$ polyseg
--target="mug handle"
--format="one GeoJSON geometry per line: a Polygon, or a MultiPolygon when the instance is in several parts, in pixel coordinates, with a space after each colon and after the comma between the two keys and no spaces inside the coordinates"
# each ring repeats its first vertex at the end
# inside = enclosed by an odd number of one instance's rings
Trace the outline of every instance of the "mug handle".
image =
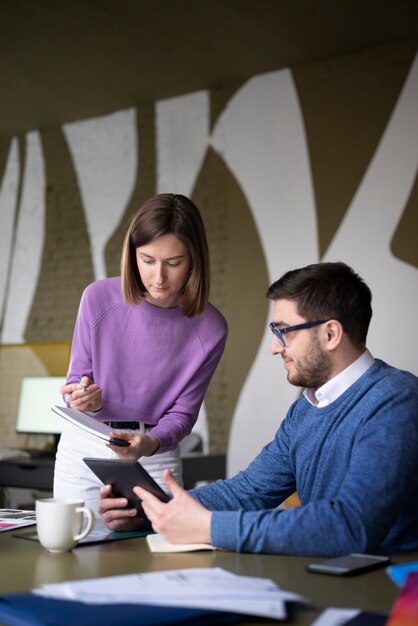
{"type": "Polygon", "coordinates": [[[78,507],[76,510],[77,513],[81,512],[87,516],[87,524],[84,530],[83,530],[78,534],[74,536],[74,540],[77,541],[81,540],[89,534],[93,528],[95,523],[95,519],[93,513],[89,508],[85,507],[78,507]]]}

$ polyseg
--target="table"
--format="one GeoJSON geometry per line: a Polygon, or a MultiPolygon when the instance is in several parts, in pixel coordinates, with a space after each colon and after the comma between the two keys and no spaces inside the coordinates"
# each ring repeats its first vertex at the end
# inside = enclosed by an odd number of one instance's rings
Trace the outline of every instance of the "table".
{"type": "MultiPolygon", "coordinates": [[[[28,459],[14,459],[0,460],[0,487],[13,487],[52,491],[54,464],[54,456],[42,455],[28,459]]],[[[214,454],[188,453],[182,456],[184,485],[186,489],[190,489],[199,481],[212,481],[221,478],[225,478],[226,468],[226,456],[221,454],[214,454]]]]}
{"type": "MultiPolygon", "coordinates": [[[[292,608],[285,623],[300,626],[307,626],[328,606],[359,608],[374,612],[388,613],[399,591],[383,569],[352,577],[339,577],[305,572],[305,566],[312,558],[271,555],[245,554],[218,551],[171,554],[151,554],[144,538],[138,538],[80,547],[75,548],[71,553],[56,555],[46,552],[38,543],[15,537],[9,532],[0,533],[0,570],[3,574],[0,583],[0,594],[26,591],[41,584],[124,574],[182,568],[207,567],[221,567],[237,574],[271,578],[284,589],[296,592],[311,600],[311,606],[302,605],[292,608]]],[[[393,559],[394,563],[418,560],[418,553],[409,553],[393,559]]],[[[268,622],[251,618],[241,623],[250,626],[266,626],[268,622]]]]}

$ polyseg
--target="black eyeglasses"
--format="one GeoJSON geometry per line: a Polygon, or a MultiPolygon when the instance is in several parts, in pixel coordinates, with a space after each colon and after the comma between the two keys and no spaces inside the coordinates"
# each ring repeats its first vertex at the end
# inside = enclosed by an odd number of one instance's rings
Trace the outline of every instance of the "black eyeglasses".
{"type": "Polygon", "coordinates": [[[286,346],[284,335],[290,332],[293,332],[304,329],[308,329],[321,324],[325,323],[330,320],[321,320],[317,321],[313,321],[300,324],[283,328],[277,328],[273,322],[269,322],[269,327],[272,332],[277,338],[283,346],[286,346]]]}

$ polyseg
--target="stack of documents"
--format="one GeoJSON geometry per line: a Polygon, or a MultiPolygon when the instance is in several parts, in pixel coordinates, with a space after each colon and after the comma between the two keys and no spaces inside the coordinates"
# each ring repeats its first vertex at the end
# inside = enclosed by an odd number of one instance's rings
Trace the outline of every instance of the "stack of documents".
{"type": "Polygon", "coordinates": [[[23,527],[36,524],[36,515],[34,510],[10,509],[0,509],[0,532],[11,530],[15,530],[23,527]]]}
{"type": "Polygon", "coordinates": [[[72,600],[90,604],[113,604],[117,603],[205,609],[227,612],[244,615],[254,615],[268,618],[281,619],[286,617],[285,602],[290,601],[304,601],[299,595],[281,590],[272,580],[236,575],[221,568],[197,568],[127,575],[44,585],[32,592],[51,599],[72,600]]]}

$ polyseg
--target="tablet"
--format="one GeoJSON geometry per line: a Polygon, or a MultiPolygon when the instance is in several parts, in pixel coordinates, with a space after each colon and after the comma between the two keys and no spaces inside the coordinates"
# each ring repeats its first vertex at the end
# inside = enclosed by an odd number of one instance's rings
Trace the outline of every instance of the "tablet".
{"type": "MultiPolygon", "coordinates": [[[[146,536],[150,534],[149,530],[125,531],[110,531],[101,520],[96,519],[94,530],[78,542],[75,548],[101,543],[118,540],[122,540],[146,536]]],[[[36,531],[31,530],[28,532],[22,529],[18,532],[13,533],[13,537],[34,541],[39,541],[38,536],[36,531]]]]}
{"type": "Polygon", "coordinates": [[[139,462],[117,459],[107,459],[87,457],[82,459],[103,483],[112,485],[112,494],[117,497],[123,497],[127,498],[129,502],[128,506],[138,509],[138,515],[147,519],[141,505],[141,501],[133,491],[133,487],[140,486],[148,491],[164,502],[168,502],[170,498],[154,480],[139,462]]]}

